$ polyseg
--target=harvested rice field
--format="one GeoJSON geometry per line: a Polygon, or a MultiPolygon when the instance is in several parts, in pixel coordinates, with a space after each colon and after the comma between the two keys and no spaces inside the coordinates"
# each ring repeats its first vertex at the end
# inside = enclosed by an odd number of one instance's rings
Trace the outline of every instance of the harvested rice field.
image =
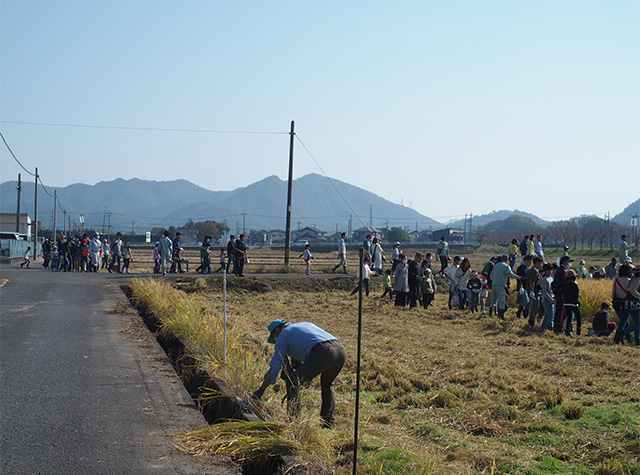
{"type": "MultiPolygon", "coordinates": [[[[359,473],[488,474],[640,474],[640,347],[614,344],[607,338],[564,336],[529,327],[525,319],[516,319],[514,309],[508,310],[506,321],[485,315],[447,309],[444,283],[440,281],[434,305],[428,309],[401,309],[382,297],[382,278],[372,278],[372,295],[364,298],[359,453],[359,473]]],[[[171,321],[171,331],[181,333],[181,325],[189,328],[193,352],[202,355],[203,365],[232,380],[228,384],[247,400],[267,369],[273,346],[266,343],[268,322],[277,317],[291,322],[310,321],[331,332],[344,343],[350,356],[336,383],[337,401],[335,431],[318,431],[316,442],[298,445],[295,453],[326,471],[351,474],[355,403],[358,296],[348,295],[354,286],[352,277],[291,275],[279,277],[262,276],[228,279],[227,310],[233,340],[227,374],[220,363],[220,352],[211,346],[204,328],[218,326],[222,315],[222,280],[220,275],[182,279],[161,299],[185,298],[184,305],[195,305],[198,310],[185,322],[171,321]]],[[[301,421],[289,421],[282,406],[283,384],[268,389],[258,410],[274,421],[303,425],[301,421]]],[[[303,395],[303,424],[317,424],[320,396],[317,380],[303,395]]],[[[162,291],[145,285],[167,286],[159,279],[139,279],[138,293],[152,299],[162,291]]],[[[473,268],[481,267],[484,255],[472,260],[473,268]]],[[[593,291],[606,297],[608,286],[593,291]]],[[[591,317],[587,315],[582,328],[589,328],[591,317]]],[[[180,312],[158,309],[172,315],[180,312]]]]}

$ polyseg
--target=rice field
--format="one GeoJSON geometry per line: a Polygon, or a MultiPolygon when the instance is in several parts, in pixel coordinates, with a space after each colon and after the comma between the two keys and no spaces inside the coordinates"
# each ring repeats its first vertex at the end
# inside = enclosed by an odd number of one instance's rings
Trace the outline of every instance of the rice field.
{"type": "MultiPolygon", "coordinates": [[[[432,308],[400,309],[378,296],[382,294],[381,280],[373,278],[371,295],[364,300],[359,455],[359,473],[374,474],[411,473],[434,474],[482,473],[525,474],[640,474],[640,347],[613,344],[608,338],[560,336],[533,328],[509,309],[506,321],[446,308],[445,286],[441,284],[432,308]]],[[[334,276],[295,276],[229,279],[227,302],[231,337],[228,366],[220,361],[220,324],[222,312],[221,277],[213,276],[188,278],[171,286],[160,279],[132,280],[134,292],[150,301],[160,301],[153,311],[166,321],[166,330],[186,337],[207,368],[223,377],[245,399],[256,389],[267,367],[273,347],[266,342],[266,325],[276,317],[292,322],[311,321],[337,336],[345,345],[350,357],[336,384],[337,402],[335,431],[317,430],[320,395],[317,383],[304,393],[302,415],[290,421],[281,403],[284,388],[281,383],[267,391],[264,404],[259,408],[272,422],[290,427],[277,435],[294,441],[289,450],[330,473],[351,473],[358,308],[357,296],[349,296],[353,279],[334,276]]],[[[583,303],[583,327],[587,327],[600,302],[610,297],[610,282],[580,281],[583,303]]],[[[480,268],[487,256],[474,256],[473,267],[480,268]]],[[[184,443],[198,439],[198,434],[183,435],[184,443]]]]}

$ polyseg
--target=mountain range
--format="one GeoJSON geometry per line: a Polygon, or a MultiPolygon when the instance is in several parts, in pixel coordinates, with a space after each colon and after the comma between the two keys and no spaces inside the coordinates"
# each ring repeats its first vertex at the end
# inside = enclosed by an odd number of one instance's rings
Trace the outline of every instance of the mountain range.
{"type": "MultiPolygon", "coordinates": [[[[105,181],[93,185],[75,184],[59,188],[48,187],[39,191],[38,217],[44,228],[52,228],[53,193],[55,189],[59,200],[58,227],[62,228],[62,208],[77,223],[83,215],[85,229],[99,228],[110,222],[112,229],[130,233],[132,229],[139,234],[154,227],[181,226],[191,218],[194,222],[209,220],[227,223],[233,232],[255,229],[285,229],[287,183],[276,176],[271,176],[250,185],[230,191],[211,191],[184,180],[156,182],[138,179],[105,181]]],[[[310,173],[293,181],[292,228],[311,226],[331,233],[348,230],[350,218],[352,230],[372,224],[374,228],[401,227],[436,230],[446,226],[463,229],[464,220],[443,224],[408,207],[393,203],[368,191],[341,181],[310,173]]],[[[502,210],[472,217],[474,229],[494,221],[505,219],[514,214],[531,219],[536,225],[545,227],[549,223],[527,212],[516,210],[502,210]]],[[[8,181],[0,184],[0,212],[16,213],[16,181],[8,181]]],[[[33,219],[35,202],[34,187],[23,183],[21,198],[21,212],[27,212],[33,219]]],[[[640,210],[640,200],[636,200],[612,220],[628,226],[630,216],[637,215],[640,210]]]]}

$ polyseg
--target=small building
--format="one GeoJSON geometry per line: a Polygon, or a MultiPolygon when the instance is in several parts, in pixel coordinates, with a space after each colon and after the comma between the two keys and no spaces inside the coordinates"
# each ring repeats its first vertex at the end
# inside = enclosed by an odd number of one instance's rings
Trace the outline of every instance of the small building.
{"type": "Polygon", "coordinates": [[[425,230],[418,233],[415,239],[415,242],[425,243],[429,243],[433,242],[433,232],[428,230],[425,230]]]}
{"type": "Polygon", "coordinates": [[[269,232],[263,228],[259,230],[250,230],[250,233],[247,239],[248,244],[254,246],[260,246],[270,244],[269,237],[269,232]]]}
{"type": "Polygon", "coordinates": [[[0,213],[0,232],[15,232],[31,237],[32,229],[32,221],[27,213],[20,213],[18,221],[16,213],[0,213]]]}
{"type": "Polygon", "coordinates": [[[299,230],[292,232],[292,242],[302,242],[306,241],[311,242],[322,239],[325,233],[317,228],[308,226],[299,230]]]}
{"type": "Polygon", "coordinates": [[[443,236],[449,244],[464,244],[464,235],[463,230],[454,228],[445,228],[440,230],[436,230],[432,232],[432,241],[435,242],[439,241],[443,236]]]}
{"type": "Polygon", "coordinates": [[[364,241],[367,235],[371,235],[371,237],[376,237],[380,239],[384,239],[384,235],[383,231],[372,227],[363,227],[353,231],[352,240],[356,242],[360,241],[364,241]]]}
{"type": "Polygon", "coordinates": [[[275,229],[268,232],[268,239],[270,244],[280,244],[285,243],[286,233],[284,230],[279,229],[275,229]]]}

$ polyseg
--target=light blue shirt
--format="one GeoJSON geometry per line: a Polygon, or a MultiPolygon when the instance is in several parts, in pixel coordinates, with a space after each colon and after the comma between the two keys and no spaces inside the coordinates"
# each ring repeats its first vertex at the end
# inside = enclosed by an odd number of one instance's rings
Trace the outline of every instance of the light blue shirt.
{"type": "Polygon", "coordinates": [[[270,363],[271,377],[271,384],[275,384],[279,372],[283,364],[283,360],[287,355],[295,359],[303,362],[307,360],[312,348],[319,343],[336,339],[335,337],[312,323],[306,322],[301,322],[287,325],[283,328],[275,343],[275,351],[270,363]]]}
{"type": "Polygon", "coordinates": [[[501,261],[494,265],[494,267],[491,273],[492,286],[499,287],[501,288],[506,286],[509,278],[518,278],[519,276],[513,272],[507,263],[501,261]]]}

